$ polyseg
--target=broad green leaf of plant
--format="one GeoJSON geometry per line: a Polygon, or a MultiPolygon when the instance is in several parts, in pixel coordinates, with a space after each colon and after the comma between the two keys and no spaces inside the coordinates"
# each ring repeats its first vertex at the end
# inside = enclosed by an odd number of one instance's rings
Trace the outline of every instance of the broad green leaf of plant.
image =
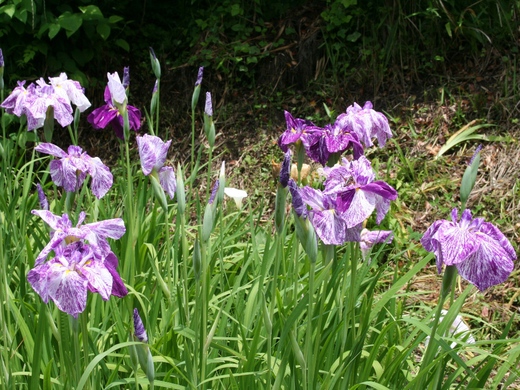
{"type": "Polygon", "coordinates": [[[482,140],[486,141],[495,140],[499,139],[496,137],[489,137],[483,134],[473,134],[481,128],[494,126],[496,125],[490,124],[482,124],[476,125],[477,121],[475,120],[464,126],[455,133],[449,138],[444,146],[440,149],[435,158],[437,159],[444,154],[449,150],[460,143],[465,141],[472,140],[482,140]]]}

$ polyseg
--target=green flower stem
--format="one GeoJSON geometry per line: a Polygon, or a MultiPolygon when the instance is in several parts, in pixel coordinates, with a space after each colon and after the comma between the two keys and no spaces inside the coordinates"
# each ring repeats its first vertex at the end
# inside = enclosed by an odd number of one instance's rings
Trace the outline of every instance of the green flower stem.
{"type": "Polygon", "coordinates": [[[201,389],[204,390],[206,387],[205,381],[206,377],[207,351],[205,347],[207,340],[207,322],[208,300],[208,288],[210,280],[210,276],[208,268],[208,264],[211,252],[211,238],[206,242],[201,242],[201,272],[200,283],[202,284],[199,289],[200,295],[199,301],[201,305],[200,310],[200,317],[201,317],[199,333],[199,356],[200,364],[199,368],[200,374],[201,389]]]}
{"type": "Polygon", "coordinates": [[[443,306],[446,299],[453,289],[457,274],[457,268],[454,266],[447,266],[444,273],[439,301],[436,310],[429,341],[428,346],[423,357],[418,375],[420,379],[416,387],[417,390],[423,390],[426,388],[424,383],[427,375],[423,372],[429,369],[429,366],[434,358],[438,350],[438,344],[435,336],[436,336],[438,327],[442,313],[443,306]]]}
{"type": "Polygon", "coordinates": [[[212,183],[211,179],[212,175],[212,156],[213,148],[210,144],[208,153],[207,174],[207,184],[206,195],[206,199],[209,199],[212,189],[212,183]]]}
{"type": "Polygon", "coordinates": [[[30,389],[40,389],[40,371],[42,348],[44,342],[46,337],[46,313],[47,308],[45,302],[40,302],[40,307],[38,319],[37,331],[34,346],[33,356],[32,363],[32,369],[30,385],[30,389]]]}
{"type": "Polygon", "coordinates": [[[78,140],[77,133],[75,134],[71,126],[69,124],[67,127],[71,141],[72,145],[78,145],[78,140]]]}
{"type": "Polygon", "coordinates": [[[314,309],[313,305],[314,303],[314,290],[315,268],[315,262],[310,262],[309,276],[308,295],[308,304],[307,319],[306,338],[305,345],[306,355],[308,382],[309,389],[314,389],[314,373],[312,367],[315,365],[312,363],[314,359],[312,337],[313,329],[312,325],[314,309]]]}
{"type": "Polygon", "coordinates": [[[194,176],[195,153],[195,106],[192,106],[191,115],[191,165],[190,163],[191,175],[189,176],[194,176]]]}
{"type": "MultiPolygon", "coordinates": [[[[129,122],[127,110],[124,110],[123,132],[125,137],[124,144],[124,157],[126,162],[127,180],[127,193],[125,199],[126,231],[127,241],[124,259],[124,276],[128,284],[134,286],[134,273],[135,245],[137,240],[136,233],[134,228],[135,216],[133,200],[133,180],[131,163],[130,159],[129,142],[129,122]]],[[[132,300],[129,300],[129,304],[130,313],[133,309],[132,300]]]]}
{"type": "MultiPolygon", "coordinates": [[[[88,333],[87,312],[80,314],[81,318],[80,319],[81,325],[82,343],[84,358],[83,366],[81,366],[83,369],[89,360],[89,340],[88,333]]],[[[90,384],[85,388],[91,388],[90,384]]]]}
{"type": "Polygon", "coordinates": [[[79,328],[78,319],[71,316],[69,317],[72,329],[73,347],[74,377],[74,388],[79,381],[79,372],[82,372],[81,367],[82,367],[81,362],[80,352],[79,339],[80,335],[79,334],[79,328]]]}

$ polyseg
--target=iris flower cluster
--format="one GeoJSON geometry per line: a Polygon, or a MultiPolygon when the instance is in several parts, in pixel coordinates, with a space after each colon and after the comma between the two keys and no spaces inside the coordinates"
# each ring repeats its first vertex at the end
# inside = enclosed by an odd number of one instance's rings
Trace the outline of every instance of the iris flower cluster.
{"type": "Polygon", "coordinates": [[[346,112],[338,116],[335,122],[322,128],[315,126],[312,122],[294,117],[285,111],[287,129],[278,140],[279,147],[286,153],[282,166],[280,181],[283,187],[288,185],[292,195],[294,211],[301,218],[308,218],[321,241],[327,245],[340,245],[346,242],[363,242],[364,254],[373,243],[388,241],[392,238],[390,232],[383,231],[369,236],[368,231],[362,235],[364,222],[376,211],[376,223],[380,223],[388,211],[392,200],[397,198],[397,191],[385,182],[376,180],[369,160],[365,157],[363,148],[373,146],[373,139],[377,138],[380,146],[384,145],[386,141],[392,135],[386,117],[381,113],[374,111],[371,103],[367,102],[363,107],[355,104],[347,108],[346,112]],[[323,181],[323,189],[317,189],[310,186],[300,187],[291,179],[289,171],[291,158],[290,145],[303,149],[310,159],[325,166],[320,171],[323,181]],[[338,157],[347,150],[352,150],[352,158],[343,157],[339,164],[328,167],[333,156],[338,157]]]}
{"type": "Polygon", "coordinates": [[[286,152],[290,145],[294,144],[298,147],[300,143],[310,159],[325,166],[333,155],[339,156],[348,149],[352,149],[355,160],[364,153],[363,148],[373,146],[372,138],[377,138],[380,147],[384,146],[386,140],[392,136],[388,121],[385,115],[374,110],[371,102],[366,102],[362,108],[356,103],[347,108],[346,112],[339,115],[333,124],[328,124],[322,128],[315,125],[310,121],[293,117],[289,112],[285,111],[287,129],[279,138],[278,143],[282,151],[286,152]]]}
{"type": "Polygon", "coordinates": [[[24,114],[27,118],[28,131],[33,130],[43,127],[49,108],[53,107],[53,116],[62,127],[70,125],[73,120],[73,113],[72,104],[76,105],[81,112],[85,111],[91,104],[84,94],[84,90],[78,82],[69,79],[65,73],[61,73],[59,77],[50,77],[47,84],[43,78],[25,88],[26,81],[18,81],[18,85],[0,106],[4,108],[6,112],[20,117],[24,114]]]}
{"type": "Polygon", "coordinates": [[[362,156],[357,160],[350,160],[343,158],[342,163],[331,168],[323,168],[324,182],[324,189],[320,190],[307,186],[299,188],[299,194],[308,211],[308,215],[319,238],[327,245],[340,245],[346,242],[360,242],[364,222],[376,210],[376,223],[380,223],[390,208],[390,201],[397,199],[397,191],[385,182],[376,180],[369,161],[366,157],[362,156]]]}
{"type": "Polygon", "coordinates": [[[51,299],[59,309],[75,317],[85,310],[87,301],[87,291],[100,294],[105,301],[112,295],[123,298],[127,294],[127,290],[121,278],[117,272],[118,260],[110,248],[107,238],[120,239],[126,231],[123,220],[118,218],[83,225],[86,216],[84,212],[80,213],[79,220],[75,228],[67,215],[57,216],[46,210],[33,210],[32,213],[38,216],[48,224],[52,231],[50,241],[42,250],[35,260],[35,267],[29,271],[27,278],[32,287],[47,304],[51,299]],[[47,256],[53,252],[54,256],[47,261],[47,256]]]}

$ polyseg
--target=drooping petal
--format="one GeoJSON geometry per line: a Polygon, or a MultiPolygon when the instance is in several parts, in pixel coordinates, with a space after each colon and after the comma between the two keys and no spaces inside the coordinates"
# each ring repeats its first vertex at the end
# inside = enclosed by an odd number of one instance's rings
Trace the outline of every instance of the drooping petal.
{"type": "Polygon", "coordinates": [[[142,171],[145,176],[149,175],[154,168],[158,171],[164,164],[166,160],[168,149],[171,143],[171,140],[164,142],[159,137],[146,134],[143,136],[139,136],[136,138],[138,146],[138,150],[140,158],[142,171]]]}
{"type": "Polygon", "coordinates": [[[299,192],[301,197],[303,201],[313,209],[322,210],[326,208],[325,201],[326,196],[320,191],[308,186],[300,188],[299,192]]]}
{"type": "Polygon", "coordinates": [[[85,310],[87,299],[87,280],[74,271],[70,270],[62,264],[58,262],[54,262],[49,265],[49,271],[46,278],[42,284],[42,288],[48,290],[48,295],[55,303],[59,309],[77,318],[78,314],[85,310]]]}
{"type": "Polygon", "coordinates": [[[133,106],[129,105],[127,105],[130,129],[136,131],[140,129],[141,125],[141,113],[139,109],[133,106]]]}
{"type": "Polygon", "coordinates": [[[84,265],[80,267],[78,265],[78,270],[88,281],[88,287],[90,291],[99,293],[104,300],[108,300],[112,292],[113,279],[111,274],[105,266],[102,261],[92,259],[87,261],[84,265]]]}
{"type": "Polygon", "coordinates": [[[48,303],[50,298],[47,286],[48,282],[47,281],[51,272],[51,268],[52,260],[37,266],[29,271],[27,275],[27,280],[31,285],[33,289],[37,292],[45,303],[48,303]]]}
{"type": "Polygon", "coordinates": [[[288,184],[289,189],[291,193],[292,199],[292,206],[294,211],[298,217],[307,218],[308,214],[307,208],[301,196],[300,189],[296,183],[293,179],[289,179],[288,184]]]}
{"type": "MultiPolygon", "coordinates": [[[[51,177],[53,181],[56,185],[64,188],[68,192],[73,192],[77,190],[81,185],[83,181],[81,175],[78,175],[77,169],[73,162],[70,158],[63,158],[65,159],[51,161],[50,166],[50,171],[51,177]]],[[[85,176],[83,173],[83,180],[85,176]]]]}
{"type": "Polygon", "coordinates": [[[315,210],[310,214],[311,222],[317,234],[324,244],[329,245],[340,245],[346,243],[346,233],[347,227],[344,221],[337,213],[335,209],[330,209],[321,211],[315,210]]]}
{"type": "Polygon", "coordinates": [[[343,200],[342,195],[338,195],[338,209],[342,210],[341,215],[345,222],[348,228],[358,225],[367,219],[371,215],[375,208],[376,204],[376,195],[370,192],[367,192],[357,189],[354,194],[347,209],[342,205],[343,200]]]}
{"type": "Polygon", "coordinates": [[[370,231],[366,229],[362,229],[361,236],[360,247],[363,257],[367,255],[372,246],[378,243],[388,243],[392,241],[393,237],[393,231],[386,231],[378,230],[370,231]]]}
{"type": "Polygon", "coordinates": [[[106,104],[94,110],[88,115],[87,120],[95,129],[103,129],[109,124],[113,122],[119,114],[118,110],[114,107],[112,105],[106,104]]]}
{"type": "Polygon", "coordinates": [[[161,186],[171,199],[173,199],[175,195],[176,189],[176,179],[174,169],[171,167],[167,166],[163,167],[159,170],[159,181],[161,186]]]}
{"type": "Polygon", "coordinates": [[[109,190],[112,186],[113,182],[113,176],[108,167],[102,163],[98,157],[90,158],[90,163],[89,172],[92,178],[91,185],[91,189],[93,194],[100,200],[109,190]]]}
{"type": "Polygon", "coordinates": [[[104,259],[106,269],[109,271],[113,279],[111,295],[117,296],[117,297],[121,298],[127,295],[128,291],[125,286],[123,281],[117,271],[118,260],[114,253],[110,252],[104,259]]]}
{"type": "Polygon", "coordinates": [[[480,246],[478,251],[475,251],[462,262],[456,265],[461,276],[476,286],[482,291],[492,286],[502,283],[508,278],[514,267],[513,261],[508,252],[497,242],[485,235],[480,235],[480,246]]]}
{"type": "Polygon", "coordinates": [[[512,260],[516,260],[517,258],[516,252],[510,242],[498,228],[492,224],[487,222],[483,222],[479,228],[479,232],[489,237],[493,240],[497,242],[501,248],[505,251],[512,260]]]}

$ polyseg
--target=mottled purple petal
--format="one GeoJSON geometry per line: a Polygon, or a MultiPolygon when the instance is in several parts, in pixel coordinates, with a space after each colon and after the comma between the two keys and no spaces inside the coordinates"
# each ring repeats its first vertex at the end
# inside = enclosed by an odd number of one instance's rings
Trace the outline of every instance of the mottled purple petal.
{"type": "Polygon", "coordinates": [[[362,186],[361,189],[366,192],[371,192],[389,200],[396,200],[398,195],[396,190],[385,182],[381,181],[376,181],[362,186]]]}
{"type": "Polygon", "coordinates": [[[159,170],[159,180],[161,185],[165,192],[169,195],[170,199],[174,199],[176,188],[176,179],[174,169],[171,167],[167,166],[163,167],[159,170]]]}
{"type": "Polygon", "coordinates": [[[146,134],[143,136],[136,137],[143,175],[149,175],[154,168],[157,172],[164,164],[167,156],[168,149],[171,143],[171,140],[164,142],[159,137],[146,134]]]}
{"type": "Polygon", "coordinates": [[[88,232],[87,239],[92,234],[96,236],[105,238],[108,237],[114,239],[119,239],[125,234],[126,230],[124,222],[121,218],[116,218],[112,219],[104,220],[103,221],[91,223],[84,225],[80,228],[88,232]]]}
{"type": "Polygon", "coordinates": [[[37,191],[40,207],[43,210],[49,210],[49,204],[44,192],[43,189],[39,183],[36,184],[37,188],[37,191]]]}
{"type": "Polygon", "coordinates": [[[92,193],[100,200],[108,191],[112,187],[113,181],[113,176],[108,167],[102,163],[98,157],[90,158],[90,163],[89,172],[92,178],[91,187],[92,193]]]}
{"type": "Polygon", "coordinates": [[[129,105],[127,105],[127,109],[128,113],[130,130],[132,130],[136,131],[140,129],[141,125],[141,113],[139,109],[133,106],[129,105]]]}
{"type": "Polygon", "coordinates": [[[59,147],[51,143],[42,143],[37,145],[34,149],[38,152],[54,156],[54,157],[63,158],[67,157],[67,153],[59,147]]]}
{"type": "Polygon", "coordinates": [[[102,261],[92,259],[82,266],[77,266],[77,270],[85,277],[88,282],[88,287],[90,291],[99,293],[104,300],[109,300],[112,290],[113,279],[111,274],[105,266],[102,261]]]}
{"type": "Polygon", "coordinates": [[[350,202],[350,206],[345,211],[341,204],[342,197],[338,195],[338,208],[342,210],[341,215],[345,221],[348,228],[355,226],[364,221],[371,215],[375,208],[376,204],[376,195],[370,192],[365,192],[358,189],[355,192],[350,202]]]}
{"type": "Polygon", "coordinates": [[[51,161],[50,166],[50,171],[51,177],[53,181],[57,186],[61,186],[68,192],[73,192],[77,190],[82,183],[81,177],[77,176],[77,168],[68,157],[64,159],[51,161]]]}
{"type": "Polygon", "coordinates": [[[71,272],[62,264],[58,262],[54,262],[50,264],[49,271],[45,280],[42,284],[42,288],[48,291],[48,295],[55,303],[59,309],[77,318],[78,314],[84,311],[86,307],[87,297],[87,280],[83,278],[76,272],[71,272]]]}
{"type": "Polygon", "coordinates": [[[134,329],[134,333],[136,338],[140,341],[145,343],[148,342],[148,337],[142,321],[139,315],[138,309],[134,309],[133,315],[134,329]]]}
{"type": "Polygon", "coordinates": [[[509,241],[504,235],[497,227],[490,223],[485,222],[480,225],[479,232],[489,237],[493,240],[499,243],[499,246],[508,254],[510,258],[516,260],[517,256],[515,251],[513,247],[509,241]]]}
{"type": "Polygon", "coordinates": [[[388,243],[393,240],[393,231],[384,231],[380,230],[370,231],[364,228],[361,233],[360,247],[363,257],[365,257],[370,249],[377,243],[384,243],[382,242],[388,243]]]}
{"type": "Polygon", "coordinates": [[[303,201],[313,209],[322,210],[326,208],[325,203],[325,195],[320,191],[308,186],[300,188],[299,192],[301,197],[303,201]]]}
{"type": "Polygon", "coordinates": [[[376,203],[375,202],[376,214],[376,224],[380,224],[388,212],[390,208],[390,200],[377,196],[375,197],[376,203]]]}
{"type": "Polygon", "coordinates": [[[474,252],[462,262],[456,265],[461,276],[476,286],[482,291],[490,287],[501,283],[505,281],[513,270],[514,264],[508,252],[501,247],[499,242],[494,240],[483,234],[479,237],[481,238],[479,250],[474,252]]]}
{"type": "Polygon", "coordinates": [[[317,234],[325,245],[340,245],[345,243],[346,233],[347,227],[344,221],[337,213],[335,209],[330,209],[321,211],[315,210],[310,214],[311,222],[317,234]]]}

